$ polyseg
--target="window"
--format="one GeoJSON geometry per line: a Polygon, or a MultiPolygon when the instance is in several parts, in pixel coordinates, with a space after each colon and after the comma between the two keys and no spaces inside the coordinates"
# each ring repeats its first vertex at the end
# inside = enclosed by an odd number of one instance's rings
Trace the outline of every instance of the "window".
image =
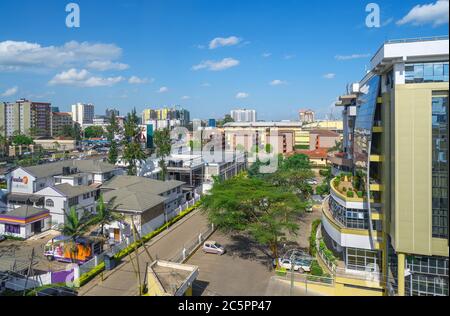
{"type": "Polygon", "coordinates": [[[449,115],[448,108],[448,92],[434,92],[432,102],[432,236],[436,238],[448,238],[448,152],[448,119],[449,115]]]}
{"type": "Polygon", "coordinates": [[[54,201],[50,199],[47,199],[45,205],[48,207],[54,207],[54,201]]]}
{"type": "Polygon", "coordinates": [[[349,269],[370,272],[380,272],[380,256],[379,252],[356,248],[346,248],[346,268],[349,269]]]}
{"type": "Polygon", "coordinates": [[[5,232],[8,233],[16,234],[20,234],[20,225],[5,224],[5,232]]]}
{"type": "Polygon", "coordinates": [[[449,66],[448,62],[437,62],[435,63],[427,63],[407,64],[405,67],[405,83],[416,83],[439,82],[449,82],[449,66]]]}

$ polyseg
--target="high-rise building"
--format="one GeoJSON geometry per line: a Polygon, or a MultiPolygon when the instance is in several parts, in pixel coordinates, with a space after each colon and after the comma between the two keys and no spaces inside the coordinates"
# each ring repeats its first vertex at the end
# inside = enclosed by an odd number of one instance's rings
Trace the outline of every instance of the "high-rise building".
{"type": "Polygon", "coordinates": [[[172,128],[178,126],[187,126],[190,121],[190,115],[189,111],[178,106],[174,106],[176,107],[168,108],[169,107],[158,109],[145,109],[142,114],[142,124],[153,124],[155,129],[168,128],[172,128]]]}
{"type": "Polygon", "coordinates": [[[256,110],[240,109],[235,109],[237,110],[233,110],[230,112],[232,119],[233,117],[234,122],[256,122],[257,120],[257,115],[256,110]]]}
{"type": "Polygon", "coordinates": [[[74,123],[72,119],[72,113],[68,112],[53,112],[52,115],[52,136],[54,137],[59,136],[61,135],[63,131],[65,126],[73,126],[74,123]]]}
{"type": "MultiPolygon", "coordinates": [[[[448,198],[449,178],[448,174],[449,114],[449,37],[385,42],[372,59],[370,71],[362,79],[358,93],[346,99],[346,110],[354,111],[350,107],[357,106],[352,143],[353,148],[351,173],[340,174],[330,182],[331,192],[323,204],[322,229],[318,236],[337,259],[335,263],[326,260],[327,256],[318,248],[319,258],[327,266],[335,279],[336,292],[345,295],[424,295],[439,296],[448,295],[449,267],[448,198]]],[[[353,135],[350,129],[343,137],[353,135]]]]}
{"type": "Polygon", "coordinates": [[[310,123],[315,122],[315,112],[311,110],[300,110],[299,113],[299,118],[300,122],[305,123],[310,123]]]}
{"type": "Polygon", "coordinates": [[[51,136],[51,103],[33,102],[25,99],[21,99],[13,103],[0,103],[0,126],[4,126],[2,133],[7,136],[12,136],[16,132],[35,137],[42,137],[51,136]]]}
{"type": "Polygon", "coordinates": [[[111,109],[109,109],[109,108],[105,110],[105,116],[109,118],[111,118],[113,113],[114,113],[117,118],[120,114],[119,110],[113,109],[115,108],[111,109]]]}
{"type": "Polygon", "coordinates": [[[72,115],[73,121],[77,123],[81,126],[88,124],[93,124],[94,116],[94,105],[92,104],[88,104],[79,103],[72,105],[72,115]]]}

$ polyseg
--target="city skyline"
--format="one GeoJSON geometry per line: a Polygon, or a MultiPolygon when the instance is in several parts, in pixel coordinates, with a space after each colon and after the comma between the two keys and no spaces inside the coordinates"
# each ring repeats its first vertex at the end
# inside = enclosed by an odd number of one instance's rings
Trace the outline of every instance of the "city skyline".
{"type": "Polygon", "coordinates": [[[117,3],[107,5],[80,0],[81,19],[80,28],[66,28],[65,3],[50,1],[43,4],[23,0],[0,4],[1,11],[10,15],[21,11],[20,19],[29,20],[37,16],[43,17],[35,27],[0,20],[0,100],[5,102],[23,98],[41,102],[50,102],[64,111],[70,111],[70,106],[79,102],[96,104],[96,115],[112,106],[125,113],[134,106],[139,114],[143,109],[177,104],[190,111],[193,118],[220,118],[235,108],[254,108],[262,120],[297,120],[299,108],[312,108],[320,119],[331,114],[336,98],[347,84],[359,81],[372,56],[384,40],[391,39],[431,36],[448,34],[448,2],[443,0],[428,2],[413,0],[399,2],[377,1],[381,11],[380,28],[369,28],[364,24],[368,14],[365,3],[350,1],[345,5],[326,0],[327,12],[335,12],[334,16],[323,15],[323,20],[317,21],[323,6],[295,1],[285,1],[281,3],[248,1],[244,2],[217,1],[213,3],[202,1],[130,1],[125,4],[117,3]],[[321,63],[310,63],[313,58],[321,63]],[[308,31],[312,25],[315,32],[308,31]]]}

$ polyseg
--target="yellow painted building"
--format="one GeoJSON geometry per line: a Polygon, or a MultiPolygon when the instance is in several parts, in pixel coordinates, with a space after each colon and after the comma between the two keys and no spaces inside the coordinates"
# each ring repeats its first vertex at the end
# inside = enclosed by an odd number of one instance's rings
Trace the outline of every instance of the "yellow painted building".
{"type": "Polygon", "coordinates": [[[353,135],[353,170],[351,176],[332,179],[330,196],[324,201],[322,223],[324,235],[319,235],[338,259],[335,264],[330,264],[319,251],[319,261],[334,277],[334,288],[317,285],[330,295],[419,295],[448,296],[449,239],[448,234],[448,144],[449,45],[448,37],[416,40],[407,40],[384,43],[371,60],[371,70],[361,81],[357,102],[358,106],[353,135]]]}

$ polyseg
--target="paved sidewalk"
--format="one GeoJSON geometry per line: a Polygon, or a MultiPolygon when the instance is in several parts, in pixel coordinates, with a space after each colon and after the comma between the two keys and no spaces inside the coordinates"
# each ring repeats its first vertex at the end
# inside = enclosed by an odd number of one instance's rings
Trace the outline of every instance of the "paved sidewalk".
{"type": "MultiPolygon", "coordinates": [[[[208,223],[206,217],[201,214],[198,209],[175,224],[168,230],[163,232],[146,244],[148,250],[153,259],[162,259],[167,260],[172,258],[182,249],[184,244],[189,242],[195,238],[200,232],[205,231],[208,227],[208,223]]],[[[137,287],[137,278],[128,255],[122,261],[119,266],[112,271],[104,271],[102,280],[101,274],[79,289],[79,295],[90,296],[134,296],[138,294],[137,287]]],[[[146,265],[150,260],[142,246],[139,250],[139,263],[141,280],[144,280],[145,275],[146,265]]],[[[134,251],[131,255],[133,259],[133,263],[136,265],[135,255],[134,251]]]]}

